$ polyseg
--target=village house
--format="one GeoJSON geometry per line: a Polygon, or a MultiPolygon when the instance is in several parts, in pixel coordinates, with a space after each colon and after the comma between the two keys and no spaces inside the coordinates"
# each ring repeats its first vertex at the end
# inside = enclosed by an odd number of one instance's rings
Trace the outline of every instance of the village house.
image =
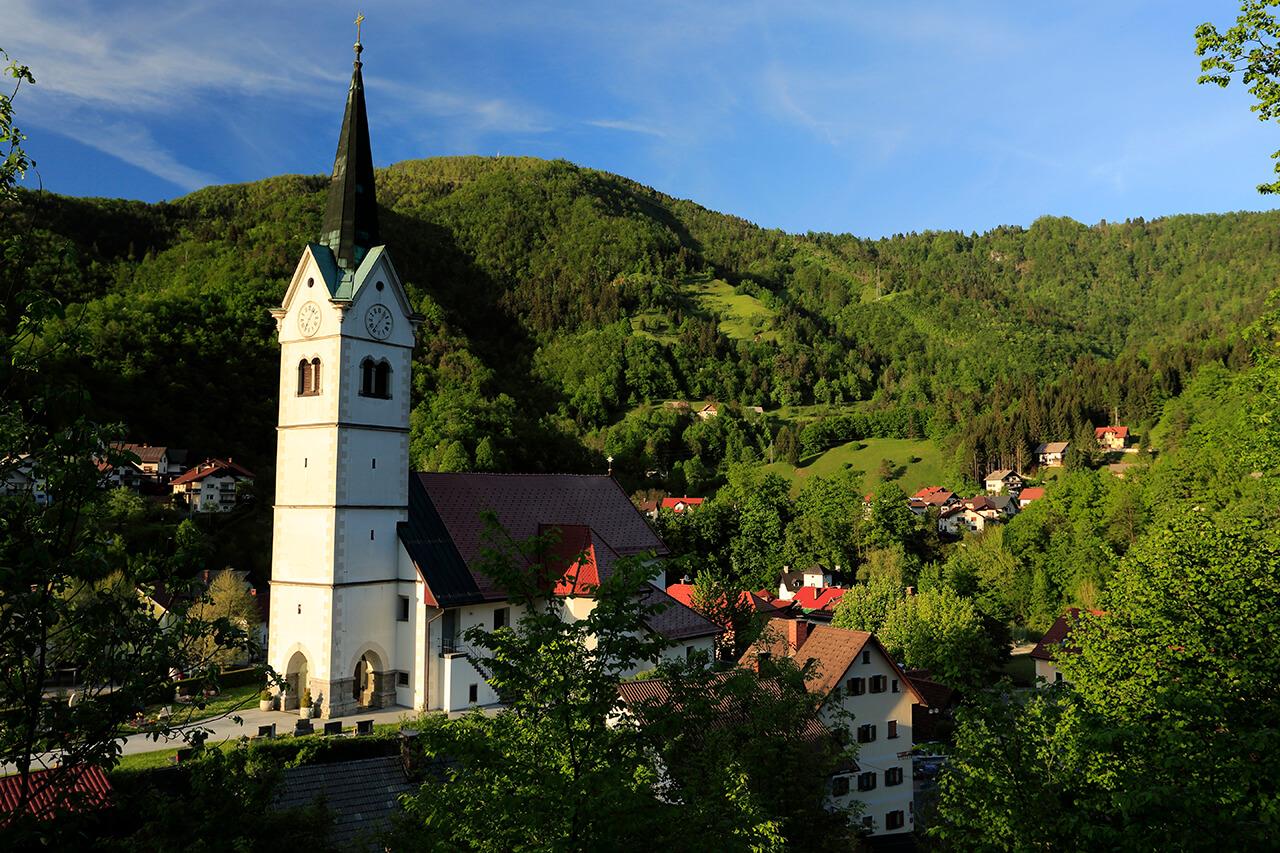
{"type": "Polygon", "coordinates": [[[784,601],[792,599],[798,591],[805,587],[816,588],[830,587],[833,583],[833,573],[826,567],[816,563],[803,570],[784,570],[779,585],[778,598],[784,601]]]}
{"type": "Polygon", "coordinates": [[[801,666],[811,665],[812,676],[806,686],[820,701],[820,717],[828,728],[847,727],[850,739],[858,743],[858,773],[846,785],[832,791],[834,799],[858,799],[866,805],[864,827],[874,835],[909,833],[915,829],[911,752],[913,744],[913,705],[925,700],[873,634],[821,625],[814,627],[793,658],[801,666]]]}
{"type": "Polygon", "coordinates": [[[658,518],[660,511],[665,510],[678,515],[695,509],[705,503],[705,498],[684,496],[680,497],[669,497],[644,501],[639,508],[646,516],[653,520],[658,518]]]}
{"type": "Polygon", "coordinates": [[[719,414],[719,406],[716,402],[711,402],[696,411],[696,415],[703,420],[708,420],[715,417],[719,414]]]}
{"type": "Polygon", "coordinates": [[[35,462],[27,453],[4,460],[0,465],[3,472],[0,476],[0,486],[3,490],[3,495],[7,497],[26,496],[40,506],[46,506],[53,500],[47,491],[45,479],[35,472],[35,462]]]}
{"type": "Polygon", "coordinates": [[[908,499],[908,505],[911,510],[918,515],[925,515],[930,507],[941,510],[958,502],[957,496],[951,491],[939,486],[921,488],[908,499]]]}
{"type": "MultiPolygon", "coordinates": [[[[1079,651],[1069,644],[1071,630],[1073,625],[1079,618],[1082,611],[1078,608],[1071,608],[1057,619],[1029,654],[1035,662],[1036,684],[1040,686],[1063,682],[1063,675],[1054,663],[1060,655],[1073,654],[1079,651]]],[[[1102,616],[1105,612],[1091,609],[1090,613],[1095,616],[1102,616]]]]}
{"type": "Polygon", "coordinates": [[[1125,426],[1104,426],[1095,429],[1095,439],[1099,447],[1104,450],[1115,451],[1125,450],[1129,439],[1129,428],[1125,426]]]}
{"type": "Polygon", "coordinates": [[[173,480],[171,486],[175,500],[186,507],[191,512],[226,512],[234,509],[240,500],[240,483],[253,484],[254,474],[243,466],[229,459],[208,459],[195,466],[173,480]]]}
{"type": "Polygon", "coordinates": [[[1020,509],[1024,508],[1033,502],[1043,497],[1046,490],[1042,487],[1029,487],[1021,490],[1018,494],[1018,505],[1020,509]]]}
{"type": "Polygon", "coordinates": [[[1017,513],[1017,506],[1009,495],[978,495],[964,502],[959,525],[971,532],[982,532],[988,525],[1003,523],[1017,513]]]}
{"type": "Polygon", "coordinates": [[[961,502],[943,508],[939,513],[937,524],[938,532],[953,536],[960,536],[968,528],[965,517],[966,508],[961,502]]]}
{"type": "Polygon", "coordinates": [[[1064,464],[1066,454],[1069,448],[1069,441],[1043,443],[1038,445],[1035,451],[1036,457],[1039,464],[1046,467],[1060,467],[1064,464]]]}
{"type": "Polygon", "coordinates": [[[137,468],[147,480],[160,484],[166,484],[185,471],[187,451],[182,449],[133,443],[121,443],[112,446],[117,450],[137,456],[137,468]]]}
{"type": "Polygon", "coordinates": [[[1023,482],[1021,477],[1010,469],[999,469],[988,474],[984,482],[985,489],[990,495],[1013,494],[1022,488],[1023,482]]]}

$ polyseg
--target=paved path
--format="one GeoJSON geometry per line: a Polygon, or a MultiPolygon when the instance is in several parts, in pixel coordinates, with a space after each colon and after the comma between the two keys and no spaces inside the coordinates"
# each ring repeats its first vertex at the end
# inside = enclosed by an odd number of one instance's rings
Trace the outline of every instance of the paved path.
{"type": "MultiPolygon", "coordinates": [[[[214,718],[192,722],[181,727],[182,731],[188,732],[202,728],[209,732],[207,743],[211,745],[245,736],[256,736],[259,726],[275,723],[279,734],[291,733],[298,718],[297,712],[261,711],[254,708],[214,718]]],[[[178,748],[186,745],[182,734],[176,733],[168,738],[153,739],[150,735],[140,733],[125,738],[122,745],[122,756],[178,748]]],[[[356,721],[371,719],[377,724],[394,723],[413,719],[418,715],[413,709],[398,706],[384,710],[355,714],[340,718],[347,730],[354,729],[356,721]]],[[[7,764],[0,764],[0,776],[17,772],[17,767],[7,764]]],[[[323,730],[324,720],[314,719],[313,724],[318,732],[323,730]]],[[[48,762],[54,758],[53,753],[39,756],[38,762],[48,762]]]]}
{"type": "MultiPolygon", "coordinates": [[[[182,727],[185,731],[203,729],[210,731],[206,743],[212,744],[245,736],[255,737],[259,726],[275,723],[277,727],[277,734],[291,733],[298,718],[297,712],[261,711],[256,709],[243,710],[231,715],[197,721],[182,727]],[[240,717],[239,723],[232,717],[240,717]]],[[[346,729],[353,729],[357,720],[372,719],[375,724],[393,723],[413,718],[417,715],[411,708],[397,706],[389,709],[364,713],[358,713],[340,718],[346,729]]],[[[184,746],[181,734],[169,739],[154,740],[146,734],[135,734],[125,739],[122,750],[124,755],[148,752],[184,746]]],[[[322,730],[325,720],[314,719],[313,724],[318,732],[322,730]]]]}

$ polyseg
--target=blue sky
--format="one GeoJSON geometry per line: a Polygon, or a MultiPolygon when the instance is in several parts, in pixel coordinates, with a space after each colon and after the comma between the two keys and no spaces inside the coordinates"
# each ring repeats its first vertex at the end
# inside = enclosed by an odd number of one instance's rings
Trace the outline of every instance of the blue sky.
{"type": "MultiPolygon", "coordinates": [[[[1269,153],[1280,147],[1280,127],[1257,122],[1244,90],[1197,86],[1193,30],[1202,21],[1231,22],[1238,2],[931,3],[927,2],[571,2],[362,0],[368,100],[376,165],[441,154],[528,155],[560,158],[622,174],[668,193],[772,227],[876,235],[931,229],[985,230],[1054,213],[1084,221],[1272,207],[1253,187],[1271,177],[1269,153]]],[[[74,195],[169,199],[211,183],[244,182],[282,173],[326,173],[332,162],[350,64],[355,6],[350,2],[200,2],[196,0],[0,0],[0,47],[32,67],[39,85],[22,92],[15,106],[45,188],[74,195]]]]}

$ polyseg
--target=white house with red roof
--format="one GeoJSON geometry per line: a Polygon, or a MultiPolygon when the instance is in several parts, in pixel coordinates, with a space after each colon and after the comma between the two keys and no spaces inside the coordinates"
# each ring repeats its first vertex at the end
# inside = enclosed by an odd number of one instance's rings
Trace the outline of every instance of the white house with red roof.
{"type": "Polygon", "coordinates": [[[1129,428],[1125,426],[1103,426],[1095,429],[1095,440],[1100,448],[1106,450],[1124,450],[1128,443],[1130,435],[1129,428]]]}
{"type": "Polygon", "coordinates": [[[1018,504],[1020,509],[1026,507],[1033,502],[1044,497],[1045,491],[1045,487],[1029,487],[1021,490],[1018,494],[1018,504]]]}
{"type": "Polygon", "coordinates": [[[252,472],[232,459],[222,459],[210,458],[196,465],[174,479],[170,485],[175,499],[193,512],[225,512],[235,508],[238,502],[239,488],[241,483],[253,484],[254,476],[252,472]]]}
{"type": "MultiPolygon", "coordinates": [[[[386,706],[454,712],[498,703],[463,635],[471,626],[504,627],[520,618],[507,591],[483,572],[487,514],[517,541],[554,532],[560,542],[542,565],[558,564],[565,570],[554,592],[565,602],[566,619],[582,618],[594,607],[593,589],[623,558],[662,558],[668,550],[612,477],[595,475],[410,473],[409,463],[410,372],[416,329],[423,318],[416,314],[380,235],[359,45],[318,243],[307,244],[278,308],[272,310],[281,349],[268,661],[287,683],[283,708],[295,708],[306,691],[325,718],[386,706]]],[[[635,593],[663,606],[646,627],[666,640],[671,656],[712,645],[722,629],[665,594],[661,565],[654,565],[654,581],[635,593]]],[[[636,670],[653,666],[653,661],[633,661],[636,670]]]]}

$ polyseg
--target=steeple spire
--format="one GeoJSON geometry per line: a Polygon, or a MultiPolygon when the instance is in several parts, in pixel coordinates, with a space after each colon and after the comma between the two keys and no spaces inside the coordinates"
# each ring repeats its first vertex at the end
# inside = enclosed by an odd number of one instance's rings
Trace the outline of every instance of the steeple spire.
{"type": "Polygon", "coordinates": [[[360,30],[364,15],[357,15],[357,40],[354,45],[355,57],[352,76],[319,241],[330,247],[340,268],[354,272],[370,249],[380,243],[373,168],[363,87],[360,30]]]}

